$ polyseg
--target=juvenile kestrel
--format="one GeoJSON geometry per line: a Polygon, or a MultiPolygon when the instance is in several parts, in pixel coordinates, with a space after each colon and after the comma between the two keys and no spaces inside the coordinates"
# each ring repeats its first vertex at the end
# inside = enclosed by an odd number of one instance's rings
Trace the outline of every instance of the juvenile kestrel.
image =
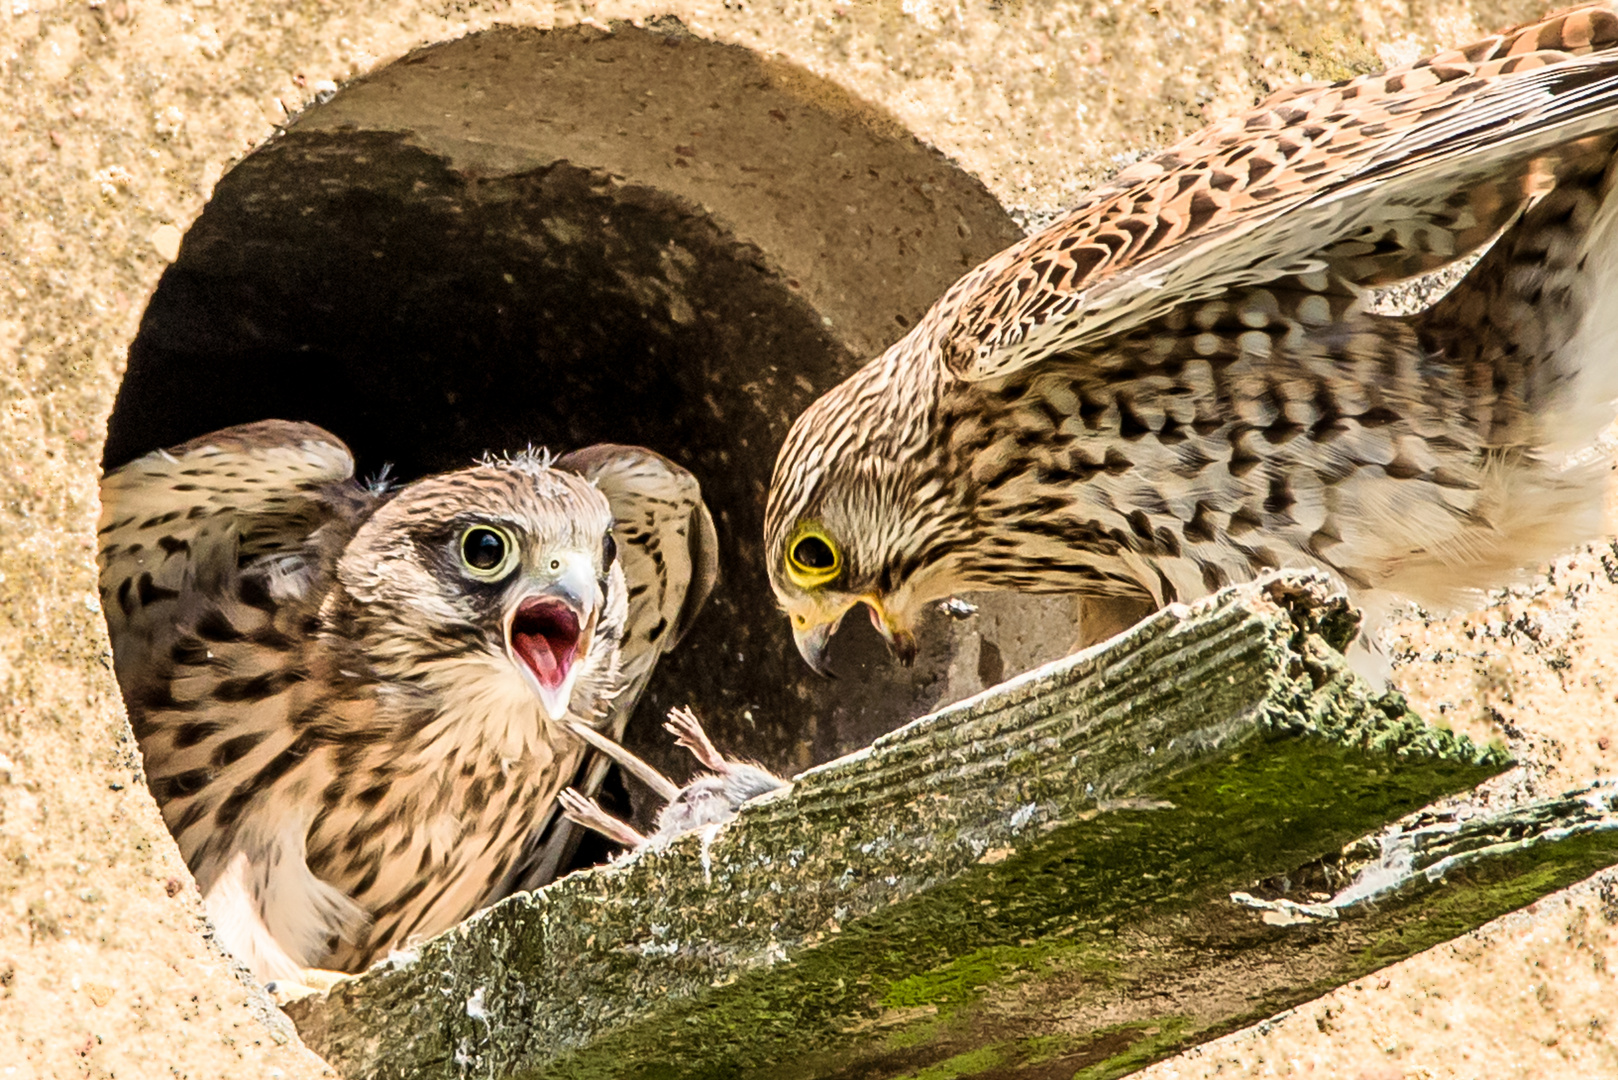
{"type": "Polygon", "coordinates": [[[1374,614],[1401,596],[1442,607],[1597,533],[1609,464],[1591,449],[1618,398],[1618,199],[1613,193],[1618,121],[1618,24],[1613,3],[1585,5],[1382,74],[1284,91],[1123,172],[1058,221],[969,272],[894,346],[813,405],[793,426],[776,465],[765,525],[769,573],[806,661],[821,669],[830,636],[848,609],[862,602],[901,660],[914,654],[913,625],[923,605],[962,590],[993,588],[1184,601],[1276,566],[1319,566],[1336,573],[1374,614]],[[1392,318],[1372,311],[1365,292],[1437,270],[1486,251],[1450,294],[1415,314],[1392,318]]]}
{"type": "MultiPolygon", "coordinates": [[[[602,444],[568,454],[556,464],[591,479],[613,505],[619,560],[629,584],[629,610],[621,651],[620,688],[610,700],[607,719],[594,728],[612,744],[621,743],[631,714],[660,657],[682,639],[719,578],[717,533],[694,476],[656,453],[636,448],[602,444]]],[[[576,822],[565,819],[556,805],[546,811],[544,823],[488,898],[493,901],[516,891],[536,889],[554,879],[565,867],[581,836],[576,822]]],[[[572,785],[587,797],[595,795],[617,756],[605,752],[588,756],[572,785]]]]}
{"type": "MultiPolygon", "coordinates": [[[[102,484],[101,585],[119,679],[153,790],[225,945],[265,980],[317,965],[355,972],[412,939],[441,931],[468,915],[506,871],[586,759],[587,746],[569,726],[614,724],[663,647],[634,620],[637,595],[686,592],[695,558],[662,565],[687,579],[627,582],[613,522],[640,519],[646,509],[632,480],[598,486],[591,474],[677,470],[700,508],[694,479],[646,450],[604,446],[553,462],[527,453],[380,492],[357,485],[348,448],[314,425],[273,421],[232,428],[139,459],[108,474],[102,484]]],[[[712,578],[690,589],[698,604],[712,578]]],[[[707,516],[687,505],[687,523],[707,516]]]]}

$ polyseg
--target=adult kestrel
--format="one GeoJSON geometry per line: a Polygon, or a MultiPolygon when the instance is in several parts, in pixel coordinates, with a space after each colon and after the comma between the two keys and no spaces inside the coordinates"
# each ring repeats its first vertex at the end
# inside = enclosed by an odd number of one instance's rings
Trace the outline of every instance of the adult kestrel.
{"type": "MultiPolygon", "coordinates": [[[[151,786],[225,945],[262,979],[285,977],[316,964],[354,972],[413,939],[444,930],[472,911],[507,870],[586,761],[587,746],[569,726],[620,723],[673,628],[650,632],[646,595],[700,603],[712,579],[690,580],[702,556],[662,563],[660,579],[627,581],[647,567],[621,555],[614,520],[639,521],[666,492],[637,486],[636,475],[674,476],[686,499],[684,524],[707,522],[693,478],[647,450],[605,446],[553,461],[529,452],[384,491],[359,486],[347,447],[314,425],[272,421],[231,428],[134,461],[108,474],[102,483],[101,586],[120,681],[151,786]]],[[[667,534],[665,548],[712,541],[706,536],[667,534]]]]}
{"type": "Polygon", "coordinates": [[[1618,109],[1618,15],[1605,3],[1582,6],[1382,74],[1284,91],[1124,171],[1062,218],[968,273],[893,347],[815,403],[794,425],[777,460],[767,514],[766,549],[772,584],[808,663],[822,669],[829,637],[849,608],[862,602],[901,659],[914,655],[914,622],[923,605],[962,590],[991,588],[1126,597],[1158,603],[1190,599],[1273,567],[1316,566],[1335,572],[1373,614],[1403,597],[1442,607],[1597,534],[1609,464],[1591,450],[1618,397],[1618,198],[1612,193],[1618,109]],[[1372,311],[1366,292],[1435,271],[1484,252],[1451,293],[1415,314],[1392,317],[1372,311]]]}

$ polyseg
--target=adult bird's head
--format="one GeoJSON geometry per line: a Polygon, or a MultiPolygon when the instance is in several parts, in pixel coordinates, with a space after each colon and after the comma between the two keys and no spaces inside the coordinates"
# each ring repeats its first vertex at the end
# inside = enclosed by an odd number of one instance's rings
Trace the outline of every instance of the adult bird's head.
{"type": "Polygon", "coordinates": [[[398,492],[359,530],[340,564],[339,578],[359,603],[353,610],[369,660],[380,672],[432,691],[469,695],[494,710],[521,700],[536,701],[549,721],[592,716],[615,676],[627,607],[627,588],[618,560],[607,498],[586,479],[554,468],[540,455],[524,454],[416,482],[398,492]]]}
{"type": "Polygon", "coordinates": [[[765,551],[772,588],[788,616],[800,655],[819,673],[829,675],[827,655],[831,638],[852,607],[863,606],[895,657],[908,666],[916,657],[916,624],[925,605],[960,588],[956,556],[971,530],[959,499],[949,493],[950,477],[940,459],[946,448],[930,418],[936,406],[936,380],[927,378],[924,365],[896,363],[896,354],[913,339],[907,339],[814,403],[794,424],[777,459],[766,516],[765,551]],[[901,412],[890,412],[893,402],[902,403],[901,412]]]}

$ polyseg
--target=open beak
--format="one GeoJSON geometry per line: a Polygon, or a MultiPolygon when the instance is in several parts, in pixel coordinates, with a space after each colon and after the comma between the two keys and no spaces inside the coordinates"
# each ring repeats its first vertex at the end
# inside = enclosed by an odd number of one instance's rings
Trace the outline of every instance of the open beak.
{"type": "Polygon", "coordinates": [[[544,585],[520,598],[507,616],[506,633],[508,652],[528,677],[549,720],[559,723],[567,714],[578,672],[577,659],[588,650],[596,625],[597,608],[594,599],[597,588],[591,557],[575,553],[563,556],[564,568],[544,585]]]}
{"type": "MultiPolygon", "coordinates": [[[[857,598],[856,603],[862,603],[867,607],[873,625],[882,636],[893,656],[906,668],[913,665],[918,650],[914,633],[903,621],[887,608],[881,597],[873,593],[857,598]]],[[[794,637],[800,654],[813,670],[826,677],[834,677],[827,663],[830,642],[848,609],[824,621],[800,626],[794,619],[794,637]]]]}

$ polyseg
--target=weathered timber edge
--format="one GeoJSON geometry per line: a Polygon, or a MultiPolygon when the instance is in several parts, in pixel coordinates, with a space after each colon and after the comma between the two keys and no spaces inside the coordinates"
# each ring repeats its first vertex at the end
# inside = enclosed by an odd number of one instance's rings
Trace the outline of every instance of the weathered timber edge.
{"type": "Polygon", "coordinates": [[[1356,617],[1321,579],[1304,574],[1231,589],[1190,607],[1172,606],[1122,636],[914,722],[858,753],[802,774],[790,790],[751,806],[732,826],[507,901],[401,958],[289,1009],[305,1041],[347,1077],[508,1076],[611,1077],[888,1076],[947,1061],[954,1077],[1055,1059],[1112,1076],[1318,990],[1334,973],[1315,970],[1238,989],[1187,988],[1184,1002],[1164,1000],[1151,980],[1200,969],[1186,957],[1205,912],[1249,935],[1289,934],[1229,902],[1228,893],[1310,863],[1442,795],[1467,788],[1504,766],[1502,754],[1428,726],[1351,674],[1338,650],[1354,635],[1356,617]]]}

